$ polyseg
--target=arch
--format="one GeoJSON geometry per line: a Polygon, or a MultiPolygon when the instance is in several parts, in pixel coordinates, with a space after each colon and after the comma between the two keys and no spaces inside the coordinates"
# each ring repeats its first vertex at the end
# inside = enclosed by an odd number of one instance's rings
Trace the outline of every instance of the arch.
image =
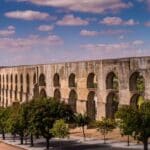
{"type": "Polygon", "coordinates": [[[6,76],[6,81],[8,85],[8,73],[6,76]]]}
{"type": "Polygon", "coordinates": [[[39,77],[39,86],[46,86],[45,77],[45,76],[42,72],[39,77]]]}
{"type": "Polygon", "coordinates": [[[16,73],[15,78],[15,84],[19,83],[18,82],[18,77],[16,73]]]}
{"type": "Polygon", "coordinates": [[[45,89],[41,89],[40,93],[40,97],[44,98],[48,97],[47,96],[45,89]]]}
{"type": "Polygon", "coordinates": [[[34,72],[33,79],[33,84],[36,84],[36,74],[34,72]]]}
{"type": "Polygon", "coordinates": [[[130,105],[134,107],[135,108],[139,108],[140,106],[144,101],[144,97],[139,94],[135,94],[131,97],[130,104],[130,105]]]}
{"type": "Polygon", "coordinates": [[[96,82],[95,74],[94,73],[90,73],[87,78],[87,88],[96,88],[97,87],[96,82]]]}
{"type": "Polygon", "coordinates": [[[77,98],[77,94],[75,90],[71,90],[69,94],[68,104],[70,105],[74,113],[77,112],[76,108],[77,98]]]}
{"type": "Polygon", "coordinates": [[[60,85],[60,78],[58,73],[55,73],[53,80],[53,83],[54,87],[59,87],[60,85]]]}
{"type": "Polygon", "coordinates": [[[118,90],[118,78],[114,72],[111,72],[107,74],[106,81],[106,89],[111,89],[118,90]]]}
{"type": "Polygon", "coordinates": [[[69,87],[75,87],[76,86],[75,79],[75,74],[73,73],[71,73],[69,77],[69,87]]]}
{"type": "Polygon", "coordinates": [[[144,77],[139,73],[141,72],[136,72],[132,73],[132,75],[130,76],[129,83],[129,87],[130,91],[139,92],[144,92],[145,88],[145,84],[144,77]]]}
{"type": "Polygon", "coordinates": [[[116,111],[117,113],[119,102],[117,93],[113,92],[112,92],[108,94],[106,104],[106,117],[109,118],[113,119],[115,116],[116,111]]]}
{"type": "Polygon", "coordinates": [[[20,83],[23,84],[23,76],[24,75],[20,74],[20,83]]]}
{"type": "Polygon", "coordinates": [[[87,100],[86,106],[87,112],[88,117],[92,120],[95,120],[96,118],[96,104],[95,97],[96,95],[94,91],[90,91],[88,95],[87,100]]]}
{"type": "Polygon", "coordinates": [[[26,75],[26,80],[27,88],[26,86],[27,90],[26,88],[27,93],[30,93],[30,81],[29,74],[26,75]]]}
{"type": "Polygon", "coordinates": [[[54,94],[54,98],[59,101],[61,100],[61,94],[59,89],[55,89],[54,94]]]}

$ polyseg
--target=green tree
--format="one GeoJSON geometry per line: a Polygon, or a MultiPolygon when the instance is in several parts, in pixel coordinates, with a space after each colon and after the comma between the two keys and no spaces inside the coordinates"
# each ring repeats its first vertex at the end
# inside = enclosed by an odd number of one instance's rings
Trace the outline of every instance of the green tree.
{"type": "MultiPolygon", "coordinates": [[[[60,138],[64,138],[68,136],[69,134],[69,127],[68,126],[63,119],[59,119],[61,120],[56,120],[54,124],[52,129],[51,130],[51,131],[53,135],[54,136],[60,138]]],[[[61,140],[60,143],[60,150],[62,148],[61,144],[61,140]]]]}
{"type": "Polygon", "coordinates": [[[0,107],[0,132],[2,133],[2,137],[4,141],[5,139],[5,134],[7,130],[7,122],[9,115],[9,109],[7,108],[0,107]]]}
{"type": "Polygon", "coordinates": [[[72,118],[73,113],[70,107],[64,103],[61,103],[52,98],[40,98],[36,100],[35,99],[35,103],[31,113],[32,113],[31,121],[33,126],[34,126],[34,129],[39,132],[39,134],[43,136],[46,140],[47,145],[47,149],[49,149],[49,141],[53,136],[51,130],[53,128],[53,124],[54,124],[56,120],[63,119],[66,121],[70,121],[70,118],[72,118]]]}
{"type": "Polygon", "coordinates": [[[139,141],[141,141],[142,142],[144,146],[144,150],[148,150],[148,139],[150,136],[150,102],[148,101],[140,105],[139,109],[135,109],[134,107],[130,106],[125,106],[120,108],[116,115],[117,118],[121,120],[120,121],[122,125],[120,127],[123,133],[126,133],[126,129],[127,131],[131,131],[127,133],[132,136],[139,141]]]}
{"type": "Polygon", "coordinates": [[[98,121],[96,121],[96,125],[97,131],[98,131],[103,135],[104,139],[104,145],[106,142],[106,136],[108,133],[109,132],[110,132],[114,129],[116,128],[116,124],[114,120],[105,118],[103,116],[102,120],[98,121]]]}
{"type": "Polygon", "coordinates": [[[80,127],[81,127],[83,135],[84,140],[86,140],[85,127],[86,126],[90,123],[90,121],[89,117],[85,114],[79,114],[81,113],[75,115],[75,122],[79,128],[80,127]]]}

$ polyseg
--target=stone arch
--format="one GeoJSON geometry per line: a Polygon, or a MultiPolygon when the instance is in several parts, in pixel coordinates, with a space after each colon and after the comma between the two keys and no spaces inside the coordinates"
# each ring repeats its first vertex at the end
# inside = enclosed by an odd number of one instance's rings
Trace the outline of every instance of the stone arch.
{"type": "Polygon", "coordinates": [[[69,87],[75,87],[76,86],[75,79],[75,74],[73,73],[71,73],[69,77],[69,87]]]}
{"type": "Polygon", "coordinates": [[[61,100],[61,94],[59,89],[55,89],[54,94],[54,98],[59,101],[61,100]]]}
{"type": "Polygon", "coordinates": [[[142,103],[144,100],[143,96],[142,96],[139,94],[135,94],[131,97],[130,104],[130,105],[136,108],[140,108],[139,107],[142,103]]]}
{"type": "Polygon", "coordinates": [[[106,117],[109,118],[113,119],[115,116],[116,111],[117,113],[119,102],[117,93],[113,92],[110,92],[107,97],[106,106],[106,117]]]}
{"type": "Polygon", "coordinates": [[[30,78],[28,72],[26,76],[26,80],[27,90],[26,88],[28,94],[29,92],[30,94],[30,78]]]}
{"type": "Polygon", "coordinates": [[[42,72],[39,77],[39,86],[46,86],[45,77],[45,76],[42,72]]]}
{"type": "Polygon", "coordinates": [[[89,73],[87,79],[87,88],[96,88],[97,87],[96,82],[96,78],[94,73],[89,73]]]}
{"type": "Polygon", "coordinates": [[[15,78],[15,84],[19,83],[18,82],[18,77],[16,73],[15,78]]]}
{"type": "Polygon", "coordinates": [[[144,77],[140,74],[141,73],[137,71],[133,73],[132,73],[129,80],[129,87],[130,91],[135,92],[144,92],[145,88],[145,84],[144,77]]]}
{"type": "Polygon", "coordinates": [[[58,73],[55,73],[53,79],[53,83],[54,87],[59,87],[60,85],[60,78],[58,73]]]}
{"type": "Polygon", "coordinates": [[[23,76],[24,75],[20,74],[20,83],[23,84],[23,76]]]}
{"type": "Polygon", "coordinates": [[[75,90],[71,90],[69,94],[68,104],[70,105],[73,111],[73,112],[77,112],[77,109],[76,111],[77,105],[76,107],[77,103],[76,105],[77,101],[77,94],[75,90]]]}
{"type": "Polygon", "coordinates": [[[36,74],[34,72],[33,79],[33,83],[35,86],[36,82],[36,74]]]}
{"type": "Polygon", "coordinates": [[[44,98],[48,97],[47,96],[45,89],[41,89],[40,93],[40,97],[44,98]]]}
{"type": "Polygon", "coordinates": [[[95,120],[96,118],[96,104],[95,97],[96,95],[94,91],[90,91],[87,98],[86,108],[88,117],[92,120],[95,120]]]}
{"type": "Polygon", "coordinates": [[[118,90],[118,78],[114,72],[111,72],[107,74],[106,81],[106,89],[111,89],[118,90]]]}

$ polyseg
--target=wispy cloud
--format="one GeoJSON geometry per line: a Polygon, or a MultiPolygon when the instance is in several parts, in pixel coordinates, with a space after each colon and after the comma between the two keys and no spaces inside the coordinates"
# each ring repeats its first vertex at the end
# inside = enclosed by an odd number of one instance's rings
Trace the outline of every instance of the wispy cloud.
{"type": "Polygon", "coordinates": [[[150,21],[146,21],[148,22],[145,22],[145,26],[150,27],[150,21]]]}
{"type": "Polygon", "coordinates": [[[104,19],[100,21],[101,24],[110,25],[122,25],[133,26],[138,24],[140,23],[134,20],[135,19],[123,20],[122,18],[118,17],[104,17],[106,18],[102,18],[104,19]]]}
{"type": "Polygon", "coordinates": [[[51,31],[55,28],[54,27],[53,25],[40,25],[38,28],[39,31],[43,31],[48,32],[46,31],[51,31]]]}
{"type": "Polygon", "coordinates": [[[98,36],[103,35],[101,36],[110,35],[114,35],[127,34],[132,31],[128,30],[124,30],[116,29],[111,30],[113,29],[106,30],[98,31],[91,30],[83,29],[80,31],[80,35],[83,36],[89,37],[98,36]]]}
{"type": "Polygon", "coordinates": [[[128,8],[133,6],[131,2],[126,2],[122,0],[44,0],[46,1],[40,0],[17,0],[15,1],[22,2],[30,2],[37,5],[49,6],[56,7],[64,8],[73,11],[87,12],[94,13],[101,13],[112,12],[116,12],[122,9],[128,8]]]}
{"type": "Polygon", "coordinates": [[[15,34],[15,27],[13,26],[8,26],[7,29],[0,30],[0,37],[5,37],[15,34]]]}
{"type": "Polygon", "coordinates": [[[44,47],[44,49],[49,48],[49,46],[54,46],[58,45],[63,44],[63,41],[59,36],[55,35],[51,35],[44,37],[40,37],[36,35],[31,35],[31,36],[24,38],[0,38],[0,49],[12,51],[30,50],[31,50],[36,47],[37,49],[37,46],[39,50],[40,47],[44,47]]]}
{"type": "Polygon", "coordinates": [[[88,21],[83,19],[79,17],[75,17],[75,16],[71,14],[69,15],[64,16],[62,20],[57,21],[57,23],[55,24],[62,26],[76,26],[87,25],[90,23],[88,21]]]}
{"type": "Polygon", "coordinates": [[[45,20],[49,18],[50,17],[48,13],[44,13],[39,11],[27,10],[23,11],[14,11],[6,12],[5,15],[6,17],[18,19],[29,20],[45,20]]]}

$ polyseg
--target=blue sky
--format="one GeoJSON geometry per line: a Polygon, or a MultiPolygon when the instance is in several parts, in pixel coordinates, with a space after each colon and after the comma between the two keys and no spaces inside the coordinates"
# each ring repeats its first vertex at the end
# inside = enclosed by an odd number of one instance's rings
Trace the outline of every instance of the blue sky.
{"type": "Polygon", "coordinates": [[[0,49],[1,53],[0,58],[1,65],[10,65],[33,64],[56,62],[71,61],[93,59],[114,58],[150,55],[150,0],[0,0],[0,49]]]}

